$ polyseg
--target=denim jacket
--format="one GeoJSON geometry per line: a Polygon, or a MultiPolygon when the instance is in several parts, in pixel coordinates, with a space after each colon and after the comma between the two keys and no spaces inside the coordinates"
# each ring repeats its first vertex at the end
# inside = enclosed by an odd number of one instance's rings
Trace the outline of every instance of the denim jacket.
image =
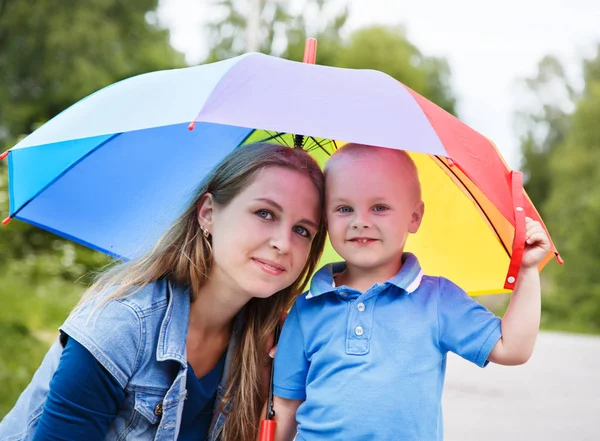
{"type": "MultiPolygon", "coordinates": [[[[190,305],[188,288],[178,286],[165,280],[158,280],[146,286],[137,293],[124,299],[110,301],[89,319],[96,306],[96,302],[88,302],[80,309],[73,312],[60,329],[64,333],[72,337],[89,350],[125,390],[125,401],[109,430],[106,440],[176,440],[179,432],[183,407],[187,392],[186,387],[187,364],[186,343],[190,305]]],[[[63,347],[58,339],[49,350],[29,385],[21,395],[15,406],[0,423],[0,440],[5,441],[29,440],[33,438],[49,389],[49,383],[58,365],[63,347]]],[[[233,345],[230,341],[223,377],[217,391],[216,412],[225,387],[224,381],[233,345]]],[[[209,440],[216,441],[218,429],[224,422],[225,416],[216,413],[209,440]]]]}

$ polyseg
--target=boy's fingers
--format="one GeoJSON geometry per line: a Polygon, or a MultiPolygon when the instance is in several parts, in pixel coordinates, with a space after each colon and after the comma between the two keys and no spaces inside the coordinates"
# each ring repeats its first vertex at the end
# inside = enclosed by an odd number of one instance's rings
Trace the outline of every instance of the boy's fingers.
{"type": "Polygon", "coordinates": [[[549,246],[549,242],[545,233],[543,232],[535,232],[528,237],[526,241],[528,245],[536,244],[546,249],[548,244],[549,246]]]}

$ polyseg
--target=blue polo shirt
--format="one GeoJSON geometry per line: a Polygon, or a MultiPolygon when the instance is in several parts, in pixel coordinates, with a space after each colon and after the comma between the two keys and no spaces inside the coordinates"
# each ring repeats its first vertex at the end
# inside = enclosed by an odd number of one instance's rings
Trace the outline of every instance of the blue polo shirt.
{"type": "Polygon", "coordinates": [[[404,252],[402,269],[393,278],[362,293],[345,286],[335,287],[334,275],[344,270],[346,264],[340,263],[325,266],[314,275],[308,292],[298,298],[285,321],[275,359],[274,394],[282,398],[304,400],[297,411],[298,431],[297,440],[372,440],[432,441],[443,440],[441,399],[446,367],[446,353],[451,351],[482,367],[487,364],[487,357],[501,336],[500,319],[471,298],[460,288],[445,278],[424,276],[416,256],[404,252]]]}

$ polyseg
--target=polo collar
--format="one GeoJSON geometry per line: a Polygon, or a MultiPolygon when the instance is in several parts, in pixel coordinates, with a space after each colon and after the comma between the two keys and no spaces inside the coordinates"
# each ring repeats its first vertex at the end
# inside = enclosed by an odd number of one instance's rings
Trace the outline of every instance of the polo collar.
{"type": "MultiPolygon", "coordinates": [[[[393,285],[401,289],[409,294],[417,290],[423,277],[423,271],[415,255],[411,253],[405,252],[402,256],[402,266],[399,272],[385,283],[393,285]]],[[[309,291],[306,295],[306,299],[318,297],[324,294],[335,292],[341,288],[335,285],[334,275],[339,273],[345,270],[346,266],[345,261],[324,265],[312,278],[309,291]]]]}

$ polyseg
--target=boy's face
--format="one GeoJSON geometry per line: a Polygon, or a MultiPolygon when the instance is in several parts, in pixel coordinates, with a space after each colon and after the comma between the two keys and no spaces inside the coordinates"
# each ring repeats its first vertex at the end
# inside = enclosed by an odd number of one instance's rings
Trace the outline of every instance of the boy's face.
{"type": "Polygon", "coordinates": [[[327,173],[326,188],[326,208],[329,234],[332,245],[336,251],[347,263],[348,267],[364,271],[375,270],[379,273],[386,272],[391,278],[401,266],[401,258],[408,233],[417,233],[423,214],[423,203],[420,201],[406,161],[395,152],[377,147],[373,153],[355,155],[351,153],[335,159],[327,173]]]}

